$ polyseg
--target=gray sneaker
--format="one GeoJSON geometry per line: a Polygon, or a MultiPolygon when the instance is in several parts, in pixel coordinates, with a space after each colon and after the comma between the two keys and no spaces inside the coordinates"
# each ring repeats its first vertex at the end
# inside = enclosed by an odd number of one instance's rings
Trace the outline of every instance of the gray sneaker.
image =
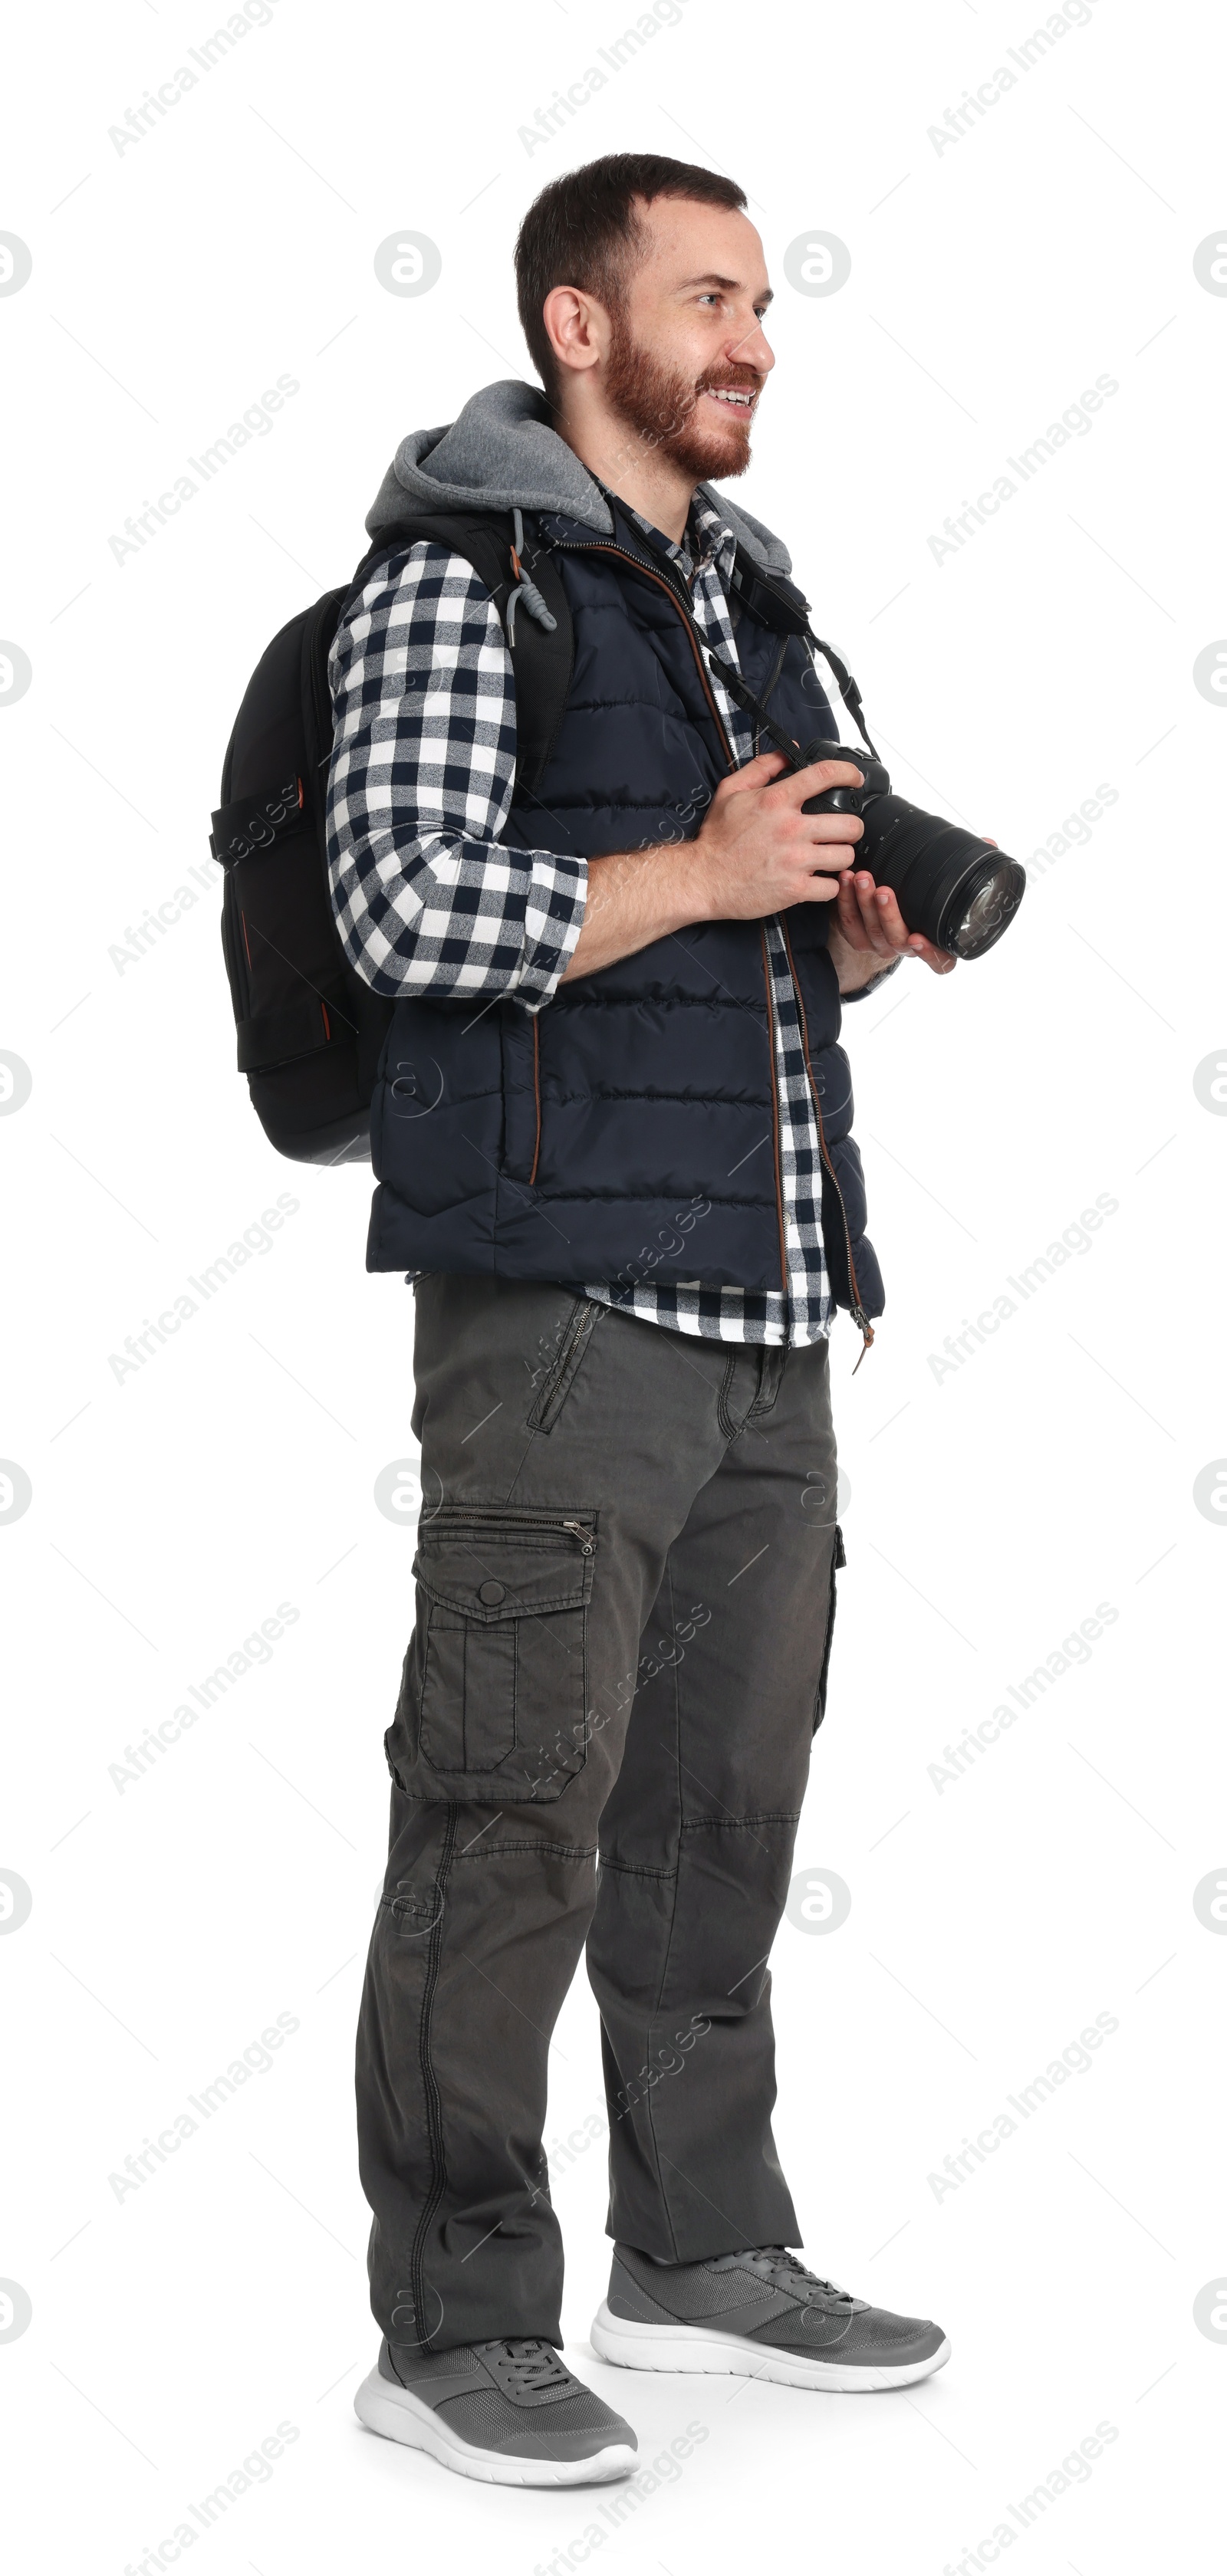
{"type": "Polygon", "coordinates": [[[358,2419],[372,2431],[425,2451],[446,2466],[470,2478],[508,2485],[554,2487],[608,2481],[628,2474],[636,2467],[637,2439],[631,2427],[567,2369],[550,2343],[528,2338],[495,2339],[427,2355],[405,2346],[392,2347],[383,2339],[378,2362],[354,2396],[358,2419]]]}
{"type": "Polygon", "coordinates": [[[876,2308],[811,2273],[794,2255],[779,2247],[759,2248],[691,2264],[667,2266],[622,2244],[615,2246],[609,2294],[593,2324],[591,2342],[600,2359],[623,2366],[660,2371],[724,2373],[767,2379],[793,2387],[855,2392],[903,2387],[939,2369],[949,2357],[950,2344],[938,2325],[876,2308]]]}

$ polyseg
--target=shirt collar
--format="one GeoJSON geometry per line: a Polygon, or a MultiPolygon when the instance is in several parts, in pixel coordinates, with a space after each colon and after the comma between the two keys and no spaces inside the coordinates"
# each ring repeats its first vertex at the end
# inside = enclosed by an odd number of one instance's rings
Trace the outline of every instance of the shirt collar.
{"type": "Polygon", "coordinates": [[[635,523],[656,548],[677,564],[688,584],[696,574],[714,563],[719,574],[727,580],[731,573],[736,539],[717,507],[697,491],[691,506],[684,538],[681,542],[670,540],[647,517],[624,504],[635,523]]]}
{"type": "Polygon", "coordinates": [[[689,526],[699,546],[699,562],[714,561],[725,578],[731,573],[736,544],[734,533],[715,504],[697,491],[691,509],[689,526]]]}

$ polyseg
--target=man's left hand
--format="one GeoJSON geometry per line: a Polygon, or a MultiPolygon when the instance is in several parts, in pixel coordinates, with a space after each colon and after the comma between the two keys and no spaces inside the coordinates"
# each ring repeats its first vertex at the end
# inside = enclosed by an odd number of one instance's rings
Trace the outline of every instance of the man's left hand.
{"type": "Polygon", "coordinates": [[[948,974],[957,963],[955,956],[934,946],[923,934],[908,931],[893,890],[877,886],[869,872],[848,870],[839,873],[837,901],[830,918],[829,949],[836,967],[841,995],[857,992],[901,954],[922,960],[935,974],[948,974]]]}

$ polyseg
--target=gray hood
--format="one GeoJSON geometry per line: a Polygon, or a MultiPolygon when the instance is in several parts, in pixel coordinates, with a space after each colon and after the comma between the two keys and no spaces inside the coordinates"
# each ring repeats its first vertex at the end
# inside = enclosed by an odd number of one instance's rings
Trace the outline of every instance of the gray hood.
{"type": "MultiPolygon", "coordinates": [[[[562,513],[599,534],[609,534],[613,522],[599,488],[571,448],[550,426],[548,404],[538,388],[516,380],[504,380],[482,389],[467,402],[454,423],[411,433],[402,440],[365,523],[372,538],[404,514],[406,503],[423,510],[506,509],[562,513]]],[[[726,519],[744,550],[763,570],[788,576],[792,561],[782,541],[711,486],[698,487],[726,519]]]]}

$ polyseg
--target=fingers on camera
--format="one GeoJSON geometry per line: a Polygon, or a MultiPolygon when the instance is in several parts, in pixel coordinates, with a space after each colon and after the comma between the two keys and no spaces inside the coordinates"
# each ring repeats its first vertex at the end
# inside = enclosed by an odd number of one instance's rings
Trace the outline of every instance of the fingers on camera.
{"type": "MultiPolygon", "coordinates": [[[[860,817],[835,814],[804,818],[812,827],[815,841],[827,844],[846,845],[850,853],[856,843],[863,837],[864,825],[860,817]]],[[[845,864],[852,864],[850,855],[845,864]]]]}

